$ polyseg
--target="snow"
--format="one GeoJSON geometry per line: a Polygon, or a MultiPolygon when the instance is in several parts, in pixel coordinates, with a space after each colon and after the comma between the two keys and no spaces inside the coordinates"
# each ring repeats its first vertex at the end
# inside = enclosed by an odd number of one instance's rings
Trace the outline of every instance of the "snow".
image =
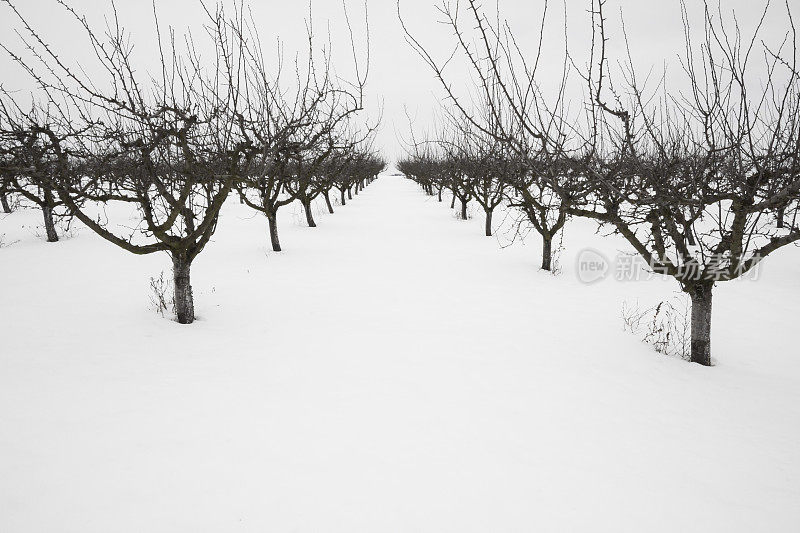
{"type": "Polygon", "coordinates": [[[215,237],[193,266],[193,284],[199,321],[184,327],[149,310],[149,279],[169,267],[167,255],[138,257],[109,245],[84,229],[54,245],[34,235],[40,214],[26,209],[0,219],[0,233],[11,246],[0,248],[0,276],[4,280],[0,314],[0,532],[211,532],[226,531],[324,532],[430,531],[438,532],[623,531],[704,532],[797,531],[800,515],[800,361],[796,339],[799,249],[789,248],[766,260],[760,280],[725,283],[716,288],[712,345],[717,366],[706,368],[658,354],[622,328],[621,302],[636,299],[647,305],[674,296],[677,284],[668,281],[579,283],[574,262],[583,248],[591,246],[610,258],[626,246],[619,239],[595,234],[591,223],[576,220],[567,225],[559,276],[539,271],[539,239],[504,247],[508,234],[484,238],[481,212],[466,223],[404,178],[384,175],[332,216],[317,210],[318,229],[303,227],[298,205],[284,209],[279,222],[284,253],[268,252],[267,221],[230,198],[215,237]]]}

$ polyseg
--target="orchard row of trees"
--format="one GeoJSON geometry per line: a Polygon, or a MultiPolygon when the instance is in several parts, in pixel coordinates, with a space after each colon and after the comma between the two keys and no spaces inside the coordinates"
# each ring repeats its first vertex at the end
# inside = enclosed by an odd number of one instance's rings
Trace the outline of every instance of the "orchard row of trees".
{"type": "MultiPolygon", "coordinates": [[[[705,5],[698,38],[685,6],[681,5],[686,47],[680,56],[679,91],[669,90],[668,83],[676,79],[665,76],[652,88],[636,71],[629,50],[626,58],[610,58],[607,46],[609,38],[604,0],[589,0],[592,32],[586,39],[587,59],[583,67],[565,43],[560,77],[540,79],[545,46],[542,39],[531,55],[523,52],[509,24],[484,13],[475,0],[445,2],[440,8],[444,23],[454,32],[456,53],[439,60],[406,29],[407,40],[433,72],[448,97],[443,132],[414,145],[399,168],[432,195],[448,190],[462,202],[462,216],[469,201],[479,202],[487,217],[487,236],[491,231],[491,213],[503,201],[520,211],[544,240],[542,268],[551,268],[552,240],[572,217],[586,217],[623,236],[654,271],[673,277],[691,298],[691,361],[711,365],[710,340],[713,286],[743,275],[777,250],[800,240],[800,78],[796,29],[788,3],[784,6],[785,33],[765,35],[764,22],[772,10],[768,2],[751,35],[746,36],[735,18],[727,18],[721,9],[705,5]],[[458,56],[471,72],[472,86],[453,84],[450,72],[458,56]],[[572,79],[577,79],[579,104],[574,103],[572,79]]],[[[542,32],[549,17],[545,3],[542,32]]]]}
{"type": "Polygon", "coordinates": [[[468,216],[468,205],[471,201],[477,204],[485,215],[485,236],[493,236],[493,215],[496,209],[502,205],[517,209],[521,216],[521,221],[535,230],[542,237],[542,269],[550,271],[553,267],[553,241],[566,222],[568,215],[566,209],[562,208],[561,198],[532,173],[527,171],[524,161],[492,139],[476,135],[471,141],[469,137],[462,136],[459,142],[448,140],[436,141],[433,146],[429,143],[425,150],[399,161],[398,169],[411,179],[419,184],[427,194],[434,196],[441,202],[447,192],[451,197],[451,208],[455,208],[458,201],[460,218],[465,221],[468,216]]]}
{"type": "Polygon", "coordinates": [[[296,59],[287,81],[282,60],[270,71],[254,23],[245,17],[246,7],[239,3],[230,16],[221,5],[206,11],[205,43],[196,42],[189,32],[180,46],[172,28],[165,39],[156,14],[154,24],[158,38],[157,74],[136,68],[130,36],[120,23],[116,10],[105,31],[98,32],[64,0],[56,0],[63,16],[77,26],[94,63],[91,75],[86,64],[64,58],[9,0],[1,0],[5,14],[17,21],[19,42],[1,41],[0,45],[35,85],[24,97],[0,86],[0,199],[5,210],[10,210],[9,196],[16,195],[41,208],[49,242],[58,241],[54,216],[75,218],[104,239],[134,254],[167,252],[172,259],[175,310],[179,323],[193,323],[195,316],[190,277],[191,265],[216,230],[222,205],[232,195],[267,217],[272,248],[279,252],[277,210],[297,200],[303,205],[309,226],[315,226],[310,204],[321,195],[332,213],[331,191],[337,191],[342,203],[376,177],[385,164],[370,146],[375,126],[360,121],[369,61],[358,61],[352,36],[354,78],[347,80],[333,72],[330,49],[317,50],[311,25],[308,31],[308,53],[302,62],[296,59]],[[124,220],[112,220],[122,212],[124,220]]]}

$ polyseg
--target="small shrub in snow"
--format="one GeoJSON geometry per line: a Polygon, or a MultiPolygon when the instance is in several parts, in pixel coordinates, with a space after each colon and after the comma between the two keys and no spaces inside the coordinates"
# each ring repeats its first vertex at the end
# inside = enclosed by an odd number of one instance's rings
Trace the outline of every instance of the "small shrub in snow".
{"type": "Polygon", "coordinates": [[[558,241],[556,245],[552,250],[551,261],[549,272],[554,276],[559,276],[563,271],[560,259],[566,247],[563,244],[563,231],[558,233],[558,241]]]}
{"type": "Polygon", "coordinates": [[[165,277],[163,270],[158,277],[150,277],[150,283],[151,293],[150,295],[151,305],[154,310],[163,316],[168,312],[174,312],[174,289],[172,281],[165,277]]]}
{"type": "Polygon", "coordinates": [[[638,304],[632,305],[623,302],[622,316],[625,330],[642,337],[642,341],[653,346],[656,352],[671,356],[676,356],[689,361],[691,357],[691,323],[688,303],[682,294],[672,299],[663,301],[654,306],[643,309],[638,304]]]}
{"type": "Polygon", "coordinates": [[[17,240],[15,241],[6,241],[6,239],[5,234],[0,234],[0,248],[10,246],[20,241],[17,240]]]}
{"type": "Polygon", "coordinates": [[[471,217],[469,208],[467,209],[466,216],[465,215],[460,209],[454,211],[453,213],[453,217],[457,220],[469,220],[471,217]]]}

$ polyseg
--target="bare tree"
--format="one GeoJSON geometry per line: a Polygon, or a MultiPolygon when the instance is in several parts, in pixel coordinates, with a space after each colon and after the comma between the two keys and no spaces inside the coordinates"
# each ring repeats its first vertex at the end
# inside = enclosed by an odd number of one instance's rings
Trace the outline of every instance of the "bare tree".
{"type": "Polygon", "coordinates": [[[450,117],[450,122],[470,131],[474,135],[502,146],[502,164],[508,165],[504,179],[510,204],[520,210],[526,220],[543,238],[542,269],[551,270],[553,240],[569,218],[565,207],[579,201],[586,190],[572,163],[586,146],[587,140],[576,127],[577,116],[569,116],[566,91],[571,69],[571,61],[565,36],[561,77],[554,81],[548,79],[548,85],[555,87],[550,96],[546,95],[537,79],[543,48],[543,34],[549,20],[548,1],[544,2],[537,49],[529,57],[520,49],[508,23],[500,20],[498,13],[492,20],[474,0],[459,1],[442,3],[438,8],[443,24],[453,32],[456,42],[454,52],[440,61],[417,40],[402,21],[407,41],[429,67],[440,82],[450,105],[445,111],[450,117]],[[473,91],[456,92],[458,86],[451,83],[448,74],[457,54],[470,70],[475,81],[473,91]]]}
{"type": "MultiPolygon", "coordinates": [[[[345,192],[358,182],[371,183],[385,167],[385,163],[381,157],[371,151],[371,147],[368,145],[363,147],[354,147],[339,150],[328,159],[322,170],[322,179],[327,185],[323,194],[335,188],[340,192],[341,206],[346,204],[345,192]]],[[[330,204],[329,198],[325,200],[330,204]]]]}
{"type": "MultiPolygon", "coordinates": [[[[23,44],[36,60],[29,63],[3,43],[12,58],[36,81],[49,109],[55,114],[53,122],[30,125],[49,141],[56,169],[51,175],[59,198],[69,212],[104,239],[136,255],[167,251],[173,264],[175,310],[179,323],[193,323],[195,316],[190,277],[191,264],[214,234],[222,205],[242,169],[244,140],[237,129],[238,104],[242,86],[236,82],[246,76],[241,63],[236,61],[243,49],[240,18],[227,18],[221,8],[209,13],[208,35],[219,60],[210,73],[189,39],[186,51],[180,52],[173,43],[166,47],[159,37],[161,76],[137,74],[128,37],[115,13],[103,38],[88,25],[87,21],[65,2],[57,1],[65,14],[78,24],[94,51],[94,58],[106,79],[88,78],[82,69],[70,66],[19,13],[11,1],[3,0],[20,25],[23,44]],[[86,205],[102,207],[113,202],[135,206],[140,221],[131,229],[112,225],[106,217],[91,214],[86,205]]],[[[161,31],[157,17],[154,23],[160,37],[161,31]]]]}
{"type": "MultiPolygon", "coordinates": [[[[334,210],[328,195],[332,184],[325,175],[325,162],[336,153],[358,142],[358,135],[352,134],[350,128],[356,115],[363,110],[364,91],[369,71],[369,25],[366,21],[367,55],[364,61],[358,59],[349,16],[345,8],[355,75],[353,80],[345,80],[334,74],[330,60],[330,50],[323,50],[322,59],[318,62],[312,24],[309,20],[307,39],[308,48],[304,64],[296,60],[294,85],[283,86],[280,68],[275,76],[270,77],[262,54],[247,43],[258,42],[256,31],[251,27],[244,46],[247,69],[251,72],[247,113],[240,114],[239,123],[247,140],[252,165],[238,182],[237,189],[242,202],[265,215],[268,220],[271,243],[274,251],[282,251],[278,235],[277,214],[279,209],[297,200],[302,204],[309,227],[316,226],[310,204],[318,196],[323,194],[330,212],[334,210]]],[[[369,136],[376,126],[366,127],[369,136]]]]}
{"type": "Polygon", "coordinates": [[[543,153],[539,162],[532,157],[527,158],[524,163],[518,162],[516,168],[512,168],[505,174],[509,185],[508,192],[509,206],[516,208],[523,214],[525,222],[534,228],[542,239],[542,259],[541,268],[548,271],[552,270],[553,254],[553,242],[568,220],[569,214],[569,207],[582,197],[584,189],[580,184],[580,176],[577,170],[578,165],[568,157],[562,156],[552,158],[543,153]]]}
{"type": "Polygon", "coordinates": [[[12,186],[13,170],[11,160],[9,156],[6,153],[7,148],[0,148],[0,153],[4,154],[0,160],[0,206],[4,213],[11,213],[13,209],[9,198],[12,193],[12,186]]]}
{"type": "MultiPolygon", "coordinates": [[[[692,91],[685,97],[670,96],[666,89],[662,98],[647,98],[629,58],[625,73],[626,99],[611,91],[605,45],[607,38],[602,2],[597,2],[593,11],[596,29],[594,74],[589,76],[596,119],[591,152],[586,159],[585,174],[593,189],[589,204],[581,208],[570,208],[571,213],[592,218],[610,226],[623,236],[655,271],[674,277],[691,298],[691,361],[711,365],[712,291],[715,283],[738,278],[757,266],[764,258],[784,246],[800,240],[800,227],[797,219],[800,200],[800,81],[795,60],[797,43],[793,24],[775,49],[760,39],[768,4],[750,39],[743,38],[738,25],[732,34],[720,9],[717,18],[706,5],[703,22],[703,41],[697,48],[692,41],[691,27],[685,10],[686,48],[683,66],[692,91]],[[755,49],[761,45],[764,64],[760,80],[753,80],[755,49]],[[779,229],[772,214],[777,210],[789,219],[779,229]]],[[[787,4],[787,20],[793,20],[787,4]]]]}
{"type": "Polygon", "coordinates": [[[14,193],[38,207],[42,212],[47,242],[57,242],[59,238],[55,221],[57,209],[63,206],[56,189],[58,167],[57,154],[58,145],[67,141],[71,133],[54,140],[49,137],[47,128],[38,125],[47,123],[47,111],[35,108],[24,113],[5,92],[0,92],[0,146],[2,184],[1,199],[5,213],[12,211],[6,195],[14,193]]]}

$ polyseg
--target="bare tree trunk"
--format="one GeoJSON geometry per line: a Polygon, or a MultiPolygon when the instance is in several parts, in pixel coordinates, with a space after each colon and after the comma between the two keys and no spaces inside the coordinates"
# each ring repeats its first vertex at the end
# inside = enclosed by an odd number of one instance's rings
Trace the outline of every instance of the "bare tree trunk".
{"type": "Polygon", "coordinates": [[[0,192],[0,205],[2,205],[3,212],[6,213],[11,213],[12,211],[11,207],[9,203],[7,194],[4,190],[3,192],[0,192]]]}
{"type": "Polygon", "coordinates": [[[194,322],[195,318],[192,290],[190,280],[190,271],[191,263],[185,257],[172,253],[173,266],[174,300],[175,312],[179,323],[184,324],[190,324],[194,322]]]}
{"type": "Polygon", "coordinates": [[[706,282],[690,286],[687,290],[691,298],[691,361],[706,366],[711,366],[711,361],[710,343],[712,308],[712,295],[713,283],[706,282]]]}
{"type": "Polygon", "coordinates": [[[313,217],[312,211],[311,200],[307,199],[303,199],[305,200],[301,200],[305,213],[307,221],[308,227],[317,227],[313,217]]]}
{"type": "Polygon", "coordinates": [[[468,201],[463,199],[461,201],[461,216],[462,220],[467,220],[467,207],[468,201]]]}
{"type": "Polygon", "coordinates": [[[352,200],[353,197],[352,192],[352,186],[351,186],[347,188],[347,191],[348,199],[352,200]]]}
{"type": "Polygon", "coordinates": [[[273,251],[277,252],[281,252],[281,246],[279,240],[277,224],[277,213],[270,214],[272,215],[267,215],[269,228],[270,237],[273,251]]]}
{"type": "Polygon", "coordinates": [[[489,237],[493,236],[492,235],[492,223],[493,209],[487,209],[486,212],[485,231],[485,235],[489,237]]]}
{"type": "Polygon", "coordinates": [[[450,207],[452,210],[455,206],[456,197],[455,194],[453,194],[450,207]]]}
{"type": "Polygon", "coordinates": [[[543,236],[543,241],[542,262],[541,269],[548,271],[552,271],[552,238],[543,236]]]}
{"type": "Polygon", "coordinates": [[[692,223],[687,223],[684,227],[684,236],[686,240],[686,244],[693,247],[696,243],[693,232],[692,223]]]}
{"type": "Polygon", "coordinates": [[[56,231],[53,214],[53,210],[51,206],[46,204],[47,205],[42,206],[43,215],[47,238],[47,242],[58,242],[59,238],[56,231]]]}
{"type": "Polygon", "coordinates": [[[345,189],[341,189],[341,204],[342,206],[346,205],[345,193],[345,189]]]}
{"type": "Polygon", "coordinates": [[[777,211],[776,215],[777,221],[777,228],[781,229],[785,227],[785,206],[781,206],[777,211]]]}
{"type": "Polygon", "coordinates": [[[442,202],[442,189],[440,186],[438,189],[438,201],[441,202],[442,202]]]}
{"type": "Polygon", "coordinates": [[[328,192],[327,190],[323,192],[323,196],[325,200],[326,204],[327,207],[330,214],[334,214],[334,210],[329,196],[329,190],[328,192]]]}

